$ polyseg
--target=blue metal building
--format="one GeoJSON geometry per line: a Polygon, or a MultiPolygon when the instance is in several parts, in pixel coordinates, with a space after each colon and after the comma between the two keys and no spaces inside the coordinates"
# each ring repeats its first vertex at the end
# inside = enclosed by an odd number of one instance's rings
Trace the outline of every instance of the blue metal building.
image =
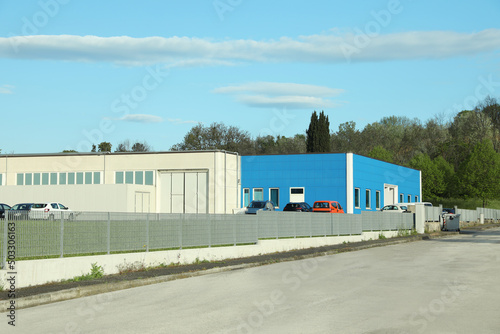
{"type": "Polygon", "coordinates": [[[334,200],[339,202],[347,213],[359,213],[363,211],[374,211],[388,204],[398,203],[419,202],[421,198],[421,172],[413,169],[350,153],[326,153],[322,154],[265,155],[259,156],[242,156],[242,164],[241,169],[242,207],[246,207],[251,200],[270,200],[275,204],[276,210],[281,210],[289,202],[298,202],[305,201],[311,205],[318,200],[334,200]]]}

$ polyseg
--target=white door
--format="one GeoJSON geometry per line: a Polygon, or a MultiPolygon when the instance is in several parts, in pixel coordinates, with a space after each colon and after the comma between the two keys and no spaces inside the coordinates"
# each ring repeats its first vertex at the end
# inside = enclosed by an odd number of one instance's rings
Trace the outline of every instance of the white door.
{"type": "Polygon", "coordinates": [[[398,203],[397,196],[398,190],[398,186],[385,184],[384,187],[384,206],[398,203]]]}

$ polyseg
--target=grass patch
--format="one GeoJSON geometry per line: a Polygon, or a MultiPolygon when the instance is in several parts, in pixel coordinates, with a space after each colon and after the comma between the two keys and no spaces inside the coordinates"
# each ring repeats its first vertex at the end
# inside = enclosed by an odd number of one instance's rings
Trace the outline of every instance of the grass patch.
{"type": "Polygon", "coordinates": [[[102,266],[97,265],[97,263],[92,263],[91,266],[91,270],[89,274],[74,277],[73,279],[65,280],[62,282],[76,282],[90,280],[102,278],[104,275],[104,271],[102,267],[102,266]]]}

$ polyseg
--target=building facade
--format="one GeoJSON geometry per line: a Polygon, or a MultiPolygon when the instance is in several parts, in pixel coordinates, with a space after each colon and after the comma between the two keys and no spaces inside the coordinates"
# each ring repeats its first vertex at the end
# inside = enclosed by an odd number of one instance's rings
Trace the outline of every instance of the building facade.
{"type": "Polygon", "coordinates": [[[57,201],[77,211],[148,212],[155,213],[231,213],[240,206],[239,189],[241,157],[235,153],[220,151],[195,151],[189,152],[96,153],[80,153],[16,155],[0,155],[0,202],[8,204],[57,201]]]}
{"type": "Polygon", "coordinates": [[[325,153],[323,154],[308,154],[249,156],[242,156],[241,203],[243,207],[253,200],[269,200],[274,203],[276,210],[281,210],[289,202],[306,202],[311,205],[318,200],[334,200],[339,202],[347,213],[357,213],[377,210],[386,205],[395,203],[416,202],[421,201],[421,175],[420,171],[350,153],[325,153]]]}

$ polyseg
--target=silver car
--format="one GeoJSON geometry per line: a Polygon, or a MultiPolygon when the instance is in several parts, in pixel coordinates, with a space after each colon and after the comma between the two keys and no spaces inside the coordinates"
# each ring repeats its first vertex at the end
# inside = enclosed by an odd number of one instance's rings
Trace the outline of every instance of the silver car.
{"type": "Polygon", "coordinates": [[[248,214],[256,214],[258,210],[259,211],[275,211],[275,209],[274,204],[270,201],[252,201],[246,209],[245,213],[248,214]]]}

